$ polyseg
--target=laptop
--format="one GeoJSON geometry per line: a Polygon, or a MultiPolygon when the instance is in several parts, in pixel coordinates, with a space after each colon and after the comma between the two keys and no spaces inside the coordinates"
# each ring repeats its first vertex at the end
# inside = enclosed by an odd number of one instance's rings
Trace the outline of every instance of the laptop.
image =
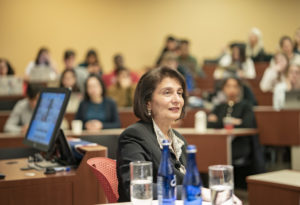
{"type": "Polygon", "coordinates": [[[300,109],[300,90],[295,90],[297,91],[292,91],[286,92],[285,101],[284,109],[300,109]]]}
{"type": "Polygon", "coordinates": [[[23,93],[23,79],[19,78],[20,77],[10,76],[1,76],[0,79],[0,95],[22,95],[23,93]]]}
{"type": "Polygon", "coordinates": [[[44,82],[53,81],[57,79],[57,75],[56,74],[50,67],[46,66],[38,65],[40,66],[36,66],[30,71],[29,76],[29,78],[30,82],[44,82]]]}

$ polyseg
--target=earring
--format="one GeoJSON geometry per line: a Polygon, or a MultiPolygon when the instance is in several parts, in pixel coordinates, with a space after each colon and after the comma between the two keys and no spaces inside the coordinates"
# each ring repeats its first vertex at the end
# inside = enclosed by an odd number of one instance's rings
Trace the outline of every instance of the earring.
{"type": "Polygon", "coordinates": [[[151,116],[151,111],[152,110],[148,109],[148,116],[151,116]]]}

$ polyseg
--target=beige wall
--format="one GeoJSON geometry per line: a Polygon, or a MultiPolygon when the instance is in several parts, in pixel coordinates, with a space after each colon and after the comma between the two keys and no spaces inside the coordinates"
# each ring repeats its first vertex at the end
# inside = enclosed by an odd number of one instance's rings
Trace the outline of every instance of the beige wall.
{"type": "Polygon", "coordinates": [[[16,69],[18,74],[22,75],[28,62],[34,59],[40,46],[47,46],[51,51],[52,56],[61,69],[63,51],[67,48],[73,48],[77,53],[77,61],[81,61],[87,49],[92,47],[98,49],[105,72],[110,71],[112,66],[112,55],[119,51],[125,55],[126,64],[133,69],[138,70],[148,65],[152,65],[160,52],[165,36],[171,34],[181,38],[189,38],[192,43],[191,51],[200,61],[205,57],[215,57],[230,40],[245,40],[251,27],[255,26],[261,29],[263,33],[266,50],[273,53],[277,47],[278,38],[285,34],[293,36],[296,28],[300,26],[300,1],[276,0],[158,0],[77,0],[70,1],[56,0],[0,0],[0,57],[8,58],[16,69]]]}

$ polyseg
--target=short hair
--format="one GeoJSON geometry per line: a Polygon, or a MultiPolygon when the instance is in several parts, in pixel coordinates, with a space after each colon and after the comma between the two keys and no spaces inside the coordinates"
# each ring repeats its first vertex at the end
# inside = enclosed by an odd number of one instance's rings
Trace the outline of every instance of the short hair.
{"type": "Polygon", "coordinates": [[[66,50],[64,54],[64,60],[66,60],[70,58],[71,57],[75,57],[75,52],[72,50],[66,50]]]}
{"type": "Polygon", "coordinates": [[[143,121],[147,122],[151,122],[152,117],[148,115],[147,107],[147,103],[152,100],[152,95],[155,90],[157,86],[164,78],[169,77],[178,80],[182,87],[183,91],[183,95],[184,103],[181,114],[179,119],[182,119],[185,115],[185,110],[187,94],[186,91],[186,86],[184,78],[180,73],[173,69],[167,67],[164,67],[160,68],[156,68],[149,71],[143,75],[139,81],[135,91],[133,109],[134,109],[134,113],[137,117],[143,121]]]}
{"type": "Polygon", "coordinates": [[[279,42],[281,49],[285,40],[289,40],[293,46],[293,42],[291,38],[292,37],[286,36],[284,36],[280,38],[280,42],[279,42]]]}
{"type": "Polygon", "coordinates": [[[101,77],[97,74],[90,74],[86,80],[84,86],[85,93],[84,94],[84,100],[90,101],[90,96],[88,95],[87,88],[87,83],[90,78],[96,78],[100,84],[102,88],[102,97],[104,98],[106,95],[106,88],[104,83],[101,77]]]}
{"type": "Polygon", "coordinates": [[[30,82],[27,86],[26,95],[30,100],[34,99],[38,94],[40,91],[41,90],[40,85],[36,84],[30,84],[30,82]]]}

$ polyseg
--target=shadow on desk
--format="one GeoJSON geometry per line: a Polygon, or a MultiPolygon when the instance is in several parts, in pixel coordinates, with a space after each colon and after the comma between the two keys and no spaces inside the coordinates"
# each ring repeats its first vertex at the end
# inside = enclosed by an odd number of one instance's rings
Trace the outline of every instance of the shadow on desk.
{"type": "Polygon", "coordinates": [[[39,151],[33,148],[27,147],[19,147],[17,148],[0,148],[0,160],[5,159],[25,158],[26,158],[33,155],[39,151]]]}

